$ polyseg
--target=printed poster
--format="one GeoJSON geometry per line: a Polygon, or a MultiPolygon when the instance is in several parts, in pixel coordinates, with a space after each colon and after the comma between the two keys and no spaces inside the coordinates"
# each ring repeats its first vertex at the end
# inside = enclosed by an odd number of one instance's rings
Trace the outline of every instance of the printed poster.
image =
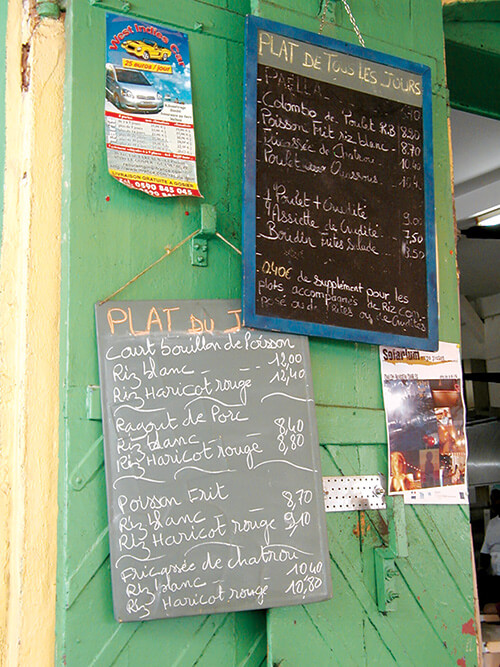
{"type": "Polygon", "coordinates": [[[454,504],[468,502],[466,479],[467,447],[459,345],[441,342],[437,352],[427,352],[409,349],[380,347],[381,368],[388,440],[389,480],[389,494],[404,494],[405,502],[412,503],[454,504]]]}
{"type": "Polygon", "coordinates": [[[194,131],[188,41],[187,35],[133,18],[107,13],[107,51],[105,97],[105,118],[108,167],[110,174],[126,186],[145,192],[154,197],[189,196],[201,196],[197,181],[194,131]]]}

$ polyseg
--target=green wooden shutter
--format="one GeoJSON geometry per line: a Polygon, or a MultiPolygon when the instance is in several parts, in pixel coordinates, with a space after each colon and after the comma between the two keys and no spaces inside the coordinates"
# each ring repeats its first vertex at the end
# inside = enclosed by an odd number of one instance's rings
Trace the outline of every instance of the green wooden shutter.
{"type": "MultiPolygon", "coordinates": [[[[409,665],[424,661],[428,665],[475,664],[475,637],[467,633],[473,613],[467,513],[460,508],[406,508],[409,557],[398,561],[400,598],[397,611],[384,616],[376,608],[373,550],[388,539],[384,512],[331,514],[328,520],[334,599],[306,607],[118,625],[112,615],[101,426],[95,406],[96,392],[87,387],[98,384],[93,304],[108,295],[200,226],[200,200],[189,199],[159,201],[121,186],[108,175],[104,144],[104,10],[81,0],[70,3],[67,19],[69,46],[66,87],[63,245],[61,385],[62,396],[57,639],[56,663],[75,667],[93,665],[260,666],[267,658],[268,664],[299,665],[409,665]]],[[[199,180],[206,203],[216,206],[218,230],[236,245],[240,245],[244,14],[251,10],[266,17],[318,32],[321,6],[318,0],[280,0],[250,3],[243,0],[181,0],[133,0],[132,12],[189,33],[199,180]]],[[[440,334],[444,340],[457,340],[459,328],[448,160],[441,10],[440,0],[351,0],[350,4],[368,46],[431,65],[434,78],[435,157],[440,286],[440,334]]],[[[311,348],[319,428],[323,449],[323,474],[375,473],[386,469],[385,433],[377,348],[371,346],[312,339],[311,348]]],[[[208,268],[191,267],[188,244],[127,289],[123,298],[231,298],[240,296],[240,258],[221,241],[210,242],[208,268]]],[[[356,39],[341,2],[330,0],[326,14],[328,34],[349,41],[356,39]]],[[[121,2],[106,3],[119,10],[121,2]]]]}
{"type": "MultiPolygon", "coordinates": [[[[64,174],[62,334],[62,403],[57,638],[56,663],[77,667],[120,665],[241,665],[257,667],[266,659],[265,612],[202,616],[144,623],[116,624],[112,613],[102,435],[95,392],[86,388],[98,382],[93,306],[163,254],[165,246],[176,244],[200,226],[200,200],[186,198],[159,201],[121,185],[107,174],[104,135],[105,11],[84,1],[72,2],[66,20],[69,42],[66,91],[64,174]]],[[[250,10],[245,2],[211,5],[195,1],[133,0],[133,9],[141,16],[189,33],[199,178],[205,202],[216,206],[218,231],[239,247],[240,243],[244,15],[250,10]]],[[[240,257],[221,241],[210,243],[208,268],[192,268],[188,243],[123,293],[126,298],[234,298],[240,295],[240,257]]]]}
{"type": "MultiPolygon", "coordinates": [[[[334,595],[333,600],[304,607],[273,609],[268,614],[269,664],[296,667],[304,665],[378,666],[441,665],[475,665],[477,660],[474,631],[469,516],[467,507],[407,506],[405,510],[409,557],[396,559],[398,593],[397,610],[383,614],[377,609],[374,550],[389,541],[386,511],[331,513],[327,518],[334,595]]],[[[457,288],[447,129],[447,95],[444,72],[441,2],[433,0],[387,0],[383,2],[350,0],[349,5],[368,47],[429,65],[433,74],[434,156],[438,243],[440,339],[458,341],[457,288]]],[[[325,444],[322,448],[322,475],[351,475],[374,474],[387,471],[387,450],[378,353],[374,346],[312,340],[311,349],[320,441],[325,444]]],[[[257,4],[259,15],[317,32],[320,24],[315,3],[263,0],[257,4]]],[[[346,41],[358,41],[341,1],[328,3],[325,33],[346,41]]]]}
{"type": "MultiPolygon", "coordinates": [[[[476,664],[475,636],[470,634],[471,620],[474,616],[471,595],[470,543],[468,512],[457,506],[449,508],[423,506],[405,508],[409,556],[395,560],[399,575],[395,579],[399,596],[396,611],[383,614],[377,610],[374,562],[374,549],[387,543],[388,531],[385,511],[333,513],[328,515],[327,521],[334,594],[332,601],[299,607],[270,610],[268,618],[268,638],[273,664],[294,665],[388,666],[476,664]]],[[[327,445],[323,449],[323,473],[329,475],[354,475],[377,471],[386,461],[385,445],[342,445],[327,445]]]]}

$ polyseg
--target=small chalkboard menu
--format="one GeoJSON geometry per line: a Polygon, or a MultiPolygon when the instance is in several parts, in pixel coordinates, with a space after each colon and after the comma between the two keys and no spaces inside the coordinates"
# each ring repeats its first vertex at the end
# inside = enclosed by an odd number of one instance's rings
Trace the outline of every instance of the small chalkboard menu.
{"type": "Polygon", "coordinates": [[[423,349],[438,349],[432,146],[431,79],[429,67],[254,17],[247,18],[245,127],[243,324],[288,332],[423,349]]]}
{"type": "Polygon", "coordinates": [[[133,621],[308,603],[331,598],[331,580],[307,337],[241,329],[239,301],[127,301],[96,305],[96,315],[103,421],[112,585],[115,618],[119,621],[133,621]]]}

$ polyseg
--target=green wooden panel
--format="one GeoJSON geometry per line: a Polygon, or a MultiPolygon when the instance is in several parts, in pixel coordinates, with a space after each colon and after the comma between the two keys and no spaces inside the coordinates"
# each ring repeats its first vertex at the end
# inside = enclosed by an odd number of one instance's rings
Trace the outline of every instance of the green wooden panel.
{"type": "MultiPolygon", "coordinates": [[[[72,3],[66,19],[69,43],[66,89],[63,197],[63,238],[61,392],[62,410],[59,495],[60,501],[56,663],[86,667],[90,665],[202,665],[229,664],[258,667],[266,657],[265,615],[261,612],[197,617],[139,624],[116,624],[112,614],[106,503],[100,421],[86,419],[87,386],[98,384],[93,306],[163,254],[165,246],[176,244],[200,226],[200,200],[182,199],[159,201],[121,186],[107,174],[104,138],[104,118],[105,12],[84,2],[72,3]]],[[[204,201],[216,206],[218,230],[236,245],[240,243],[241,193],[243,31],[246,2],[221,3],[220,7],[193,0],[189,2],[136,2],[138,13],[189,32],[199,176],[204,201]],[[204,24],[201,31],[194,30],[196,21],[204,24]]],[[[209,268],[203,269],[191,267],[188,243],[126,291],[126,298],[232,298],[240,295],[240,257],[219,240],[209,247],[209,268]]]]}
{"type": "Polygon", "coordinates": [[[500,3],[496,0],[489,0],[470,3],[453,3],[443,7],[447,74],[448,84],[450,91],[450,100],[453,107],[466,111],[500,119],[500,92],[494,82],[498,81],[500,76],[500,3]]]}
{"type": "MultiPolygon", "coordinates": [[[[466,43],[460,43],[447,37],[446,42],[447,68],[450,91],[450,100],[454,108],[495,118],[500,119],[500,92],[497,85],[492,85],[492,81],[498,81],[500,76],[500,53],[478,49],[466,43]]],[[[500,23],[490,31],[495,33],[497,45],[500,37],[500,23]]]]}
{"type": "Polygon", "coordinates": [[[354,406],[372,409],[382,409],[383,405],[379,372],[380,364],[377,346],[339,341],[334,343],[317,338],[312,338],[310,344],[313,371],[314,375],[314,393],[316,403],[320,405],[329,405],[354,406]],[[324,368],[324,357],[328,358],[329,366],[324,368]],[[356,362],[353,367],[353,358],[356,362]]]}
{"type": "MultiPolygon", "coordinates": [[[[459,659],[465,659],[467,665],[476,665],[476,648],[474,638],[462,633],[462,625],[474,617],[471,593],[470,551],[468,514],[459,507],[406,507],[409,556],[396,560],[398,593],[397,611],[381,615],[376,606],[373,550],[387,542],[386,511],[329,513],[327,517],[334,595],[331,601],[294,608],[271,610],[268,616],[268,630],[271,654],[268,664],[279,663],[295,666],[310,664],[327,665],[395,665],[403,667],[420,664],[439,665],[456,665],[459,659]],[[295,641],[290,645],[291,632],[295,641]]],[[[365,447],[344,445],[323,447],[322,464],[324,475],[370,474],[386,467],[386,449],[384,445],[365,447]]]]}
{"type": "MultiPolygon", "coordinates": [[[[498,32],[500,20],[489,23],[462,22],[448,21],[445,13],[444,22],[445,39],[455,43],[465,45],[472,49],[483,51],[485,55],[489,53],[500,55],[500,45],[498,41],[498,32]]],[[[481,67],[477,67],[477,71],[481,78],[486,76],[481,67]]],[[[446,57],[447,71],[449,67],[448,54],[446,57]]],[[[470,83],[473,89],[475,82],[471,81],[470,83]]],[[[450,89],[450,95],[454,91],[450,89]]]]}
{"type": "Polygon", "coordinates": [[[359,444],[371,444],[375,442],[382,442],[386,440],[385,414],[382,409],[378,410],[353,407],[327,407],[319,405],[316,410],[319,438],[321,442],[329,442],[337,444],[355,442],[359,444]]]}
{"type": "Polygon", "coordinates": [[[463,0],[450,3],[443,7],[445,21],[464,22],[481,22],[500,21],[500,4],[499,0],[474,0],[474,2],[469,2],[463,0]]]}
{"type": "MultiPolygon", "coordinates": [[[[454,664],[464,656],[469,666],[475,663],[473,638],[461,635],[461,625],[472,616],[467,514],[456,508],[407,508],[409,558],[398,563],[401,594],[399,611],[383,617],[376,607],[373,550],[388,540],[385,512],[329,514],[328,521],[334,600],[307,606],[262,612],[183,618],[137,624],[117,624],[112,617],[107,536],[107,522],[100,422],[86,418],[87,385],[98,384],[93,304],[114,291],[200,225],[200,201],[184,198],[162,202],[123,187],[108,175],[104,147],[104,11],[83,1],[71,3],[67,18],[69,41],[65,110],[61,382],[60,516],[58,577],[57,662],[74,666],[141,665],[261,665],[264,661],[294,665],[411,665],[423,659],[429,664],[454,664]]],[[[205,202],[216,206],[218,231],[238,246],[241,240],[241,191],[244,16],[251,4],[243,0],[182,0],[133,0],[133,10],[143,17],[189,33],[199,179],[205,202]]],[[[447,94],[444,75],[441,6],[439,0],[350,0],[350,4],[369,47],[425,63],[432,68],[434,105],[436,208],[440,302],[440,335],[445,340],[457,340],[459,327],[446,124],[447,94]]],[[[324,475],[384,472],[388,466],[378,351],[375,346],[311,339],[311,355],[320,440],[330,444],[321,448],[324,475]]],[[[125,298],[237,298],[240,294],[241,258],[219,240],[209,244],[209,267],[192,268],[187,244],[122,293],[125,298]]],[[[254,1],[250,9],[260,15],[318,32],[321,2],[309,0],[254,1]]],[[[341,2],[330,0],[324,33],[350,42],[356,39],[341,2]]]]}
{"type": "MultiPolygon", "coordinates": [[[[361,512],[331,513],[327,517],[334,595],[332,600],[299,610],[293,608],[271,610],[268,615],[269,664],[298,665],[437,665],[476,664],[475,638],[462,634],[462,625],[473,617],[472,589],[468,514],[458,507],[406,507],[406,514],[409,555],[396,561],[399,598],[396,611],[383,615],[377,610],[374,559],[374,550],[388,541],[386,512],[361,512]]],[[[440,337],[444,340],[458,340],[459,328],[455,244],[452,214],[447,125],[448,103],[443,57],[443,32],[440,2],[432,0],[416,2],[349,2],[368,47],[428,64],[432,72],[437,244],[438,250],[440,337]]],[[[337,344],[314,340],[311,344],[320,441],[338,444],[323,447],[322,474],[370,474],[387,471],[386,438],[377,349],[359,345],[337,344]]],[[[307,7],[280,1],[255,3],[255,10],[262,16],[318,31],[318,17],[312,10],[306,19],[307,7]]],[[[334,2],[323,33],[355,43],[356,38],[341,2],[334,2]]]]}

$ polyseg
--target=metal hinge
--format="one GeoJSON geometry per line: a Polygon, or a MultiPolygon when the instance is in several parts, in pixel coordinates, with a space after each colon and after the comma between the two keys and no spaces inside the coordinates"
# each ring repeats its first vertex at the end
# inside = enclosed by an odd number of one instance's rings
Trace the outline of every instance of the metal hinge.
{"type": "Polygon", "coordinates": [[[323,487],[325,506],[326,512],[332,512],[377,509],[386,509],[384,482],[382,475],[356,475],[349,476],[323,477],[323,487]]]}
{"type": "Polygon", "coordinates": [[[216,237],[216,209],[213,205],[203,204],[200,206],[201,211],[200,232],[191,240],[191,262],[193,266],[204,267],[208,266],[208,240],[216,237]]]}

